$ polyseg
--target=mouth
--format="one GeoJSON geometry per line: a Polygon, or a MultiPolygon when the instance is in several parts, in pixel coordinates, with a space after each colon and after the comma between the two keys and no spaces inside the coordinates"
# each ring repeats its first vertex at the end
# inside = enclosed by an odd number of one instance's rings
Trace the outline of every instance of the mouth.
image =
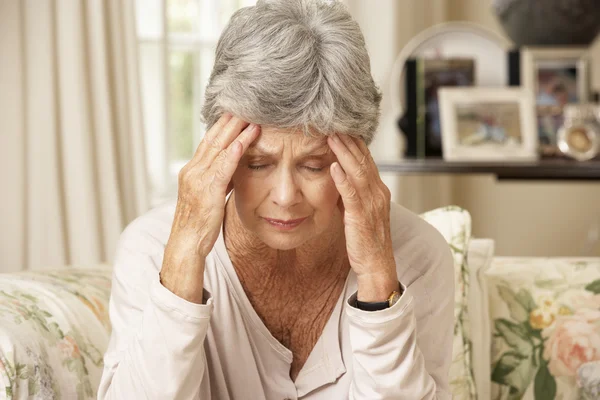
{"type": "Polygon", "coordinates": [[[307,219],[307,217],[303,218],[290,220],[281,220],[268,218],[264,218],[264,220],[268,222],[271,225],[279,229],[286,230],[292,229],[300,225],[303,221],[307,219]]]}

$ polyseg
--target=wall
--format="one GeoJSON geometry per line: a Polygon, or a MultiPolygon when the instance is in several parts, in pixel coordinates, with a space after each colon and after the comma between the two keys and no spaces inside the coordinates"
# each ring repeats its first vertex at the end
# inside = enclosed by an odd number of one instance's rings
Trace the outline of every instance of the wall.
{"type": "MultiPolygon", "coordinates": [[[[418,212],[453,203],[468,209],[472,214],[474,236],[495,238],[498,255],[531,256],[571,256],[582,255],[586,238],[590,229],[600,222],[600,185],[596,183],[514,182],[498,182],[491,176],[450,177],[441,175],[400,177],[393,174],[382,174],[383,180],[390,187],[395,201],[414,211],[418,212]]],[[[493,14],[490,0],[379,0],[375,2],[363,0],[346,0],[345,2],[363,30],[371,57],[373,74],[383,93],[381,126],[371,149],[377,159],[397,158],[401,147],[399,135],[395,125],[396,116],[391,109],[389,99],[389,77],[395,57],[410,38],[430,26],[448,20],[466,20],[476,22],[502,34],[500,25],[493,14]]],[[[595,45],[596,69],[593,73],[593,86],[600,89],[600,42],[595,45]]],[[[584,254],[600,256],[600,244],[596,244],[594,248],[584,254]]]]}
{"type": "MultiPolygon", "coordinates": [[[[600,256],[600,243],[584,252],[584,243],[591,227],[597,229],[600,222],[600,183],[519,182],[498,182],[487,176],[456,178],[453,189],[453,199],[455,203],[466,208],[472,213],[474,234],[481,237],[491,237],[496,240],[497,254],[504,255],[548,256],[576,256],[581,254],[600,256]]],[[[489,1],[475,0],[448,0],[448,15],[451,20],[468,20],[479,23],[498,32],[502,30],[491,10],[489,1]]],[[[593,58],[592,85],[597,91],[600,87],[600,40],[593,47],[593,58]]]]}

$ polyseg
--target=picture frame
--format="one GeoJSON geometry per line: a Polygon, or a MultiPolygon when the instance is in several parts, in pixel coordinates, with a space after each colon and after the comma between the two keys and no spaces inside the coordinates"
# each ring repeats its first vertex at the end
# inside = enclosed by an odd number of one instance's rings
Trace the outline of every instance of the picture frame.
{"type": "Polygon", "coordinates": [[[524,47],[513,53],[514,62],[509,67],[512,84],[522,83],[522,87],[534,92],[537,118],[538,122],[539,152],[544,157],[563,157],[558,147],[558,132],[564,120],[561,116],[566,105],[570,104],[587,103],[590,98],[590,64],[589,47],[524,47]]]}
{"type": "MultiPolygon", "coordinates": [[[[588,102],[590,93],[589,66],[589,49],[585,47],[574,48],[570,47],[523,47],[521,51],[521,72],[522,86],[536,94],[536,106],[563,106],[567,104],[588,102]],[[545,83],[560,74],[566,75],[561,83],[568,85],[566,89],[566,94],[569,98],[561,100],[551,93],[546,93],[540,82],[545,83]]],[[[556,87],[550,85],[549,90],[556,87]]]]}
{"type": "Polygon", "coordinates": [[[467,87],[465,88],[440,88],[439,93],[442,130],[443,158],[447,161],[475,161],[479,162],[500,161],[530,162],[539,159],[534,96],[531,91],[521,88],[493,88],[467,87]]]}
{"type": "Polygon", "coordinates": [[[422,159],[429,158],[442,158],[442,146],[439,111],[438,88],[444,86],[475,86],[476,65],[474,59],[457,57],[455,58],[412,58],[406,61],[406,111],[399,121],[399,128],[403,131],[406,141],[405,157],[422,159]]]}

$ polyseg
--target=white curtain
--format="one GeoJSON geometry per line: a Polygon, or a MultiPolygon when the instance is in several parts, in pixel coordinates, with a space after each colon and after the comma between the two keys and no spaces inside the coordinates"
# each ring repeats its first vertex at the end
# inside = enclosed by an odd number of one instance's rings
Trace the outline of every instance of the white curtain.
{"type": "MultiPolygon", "coordinates": [[[[376,160],[397,160],[402,156],[403,144],[396,122],[398,116],[392,108],[390,96],[390,74],[395,60],[404,45],[416,34],[434,25],[448,20],[447,0],[379,0],[375,2],[362,0],[344,0],[350,12],[360,25],[363,32],[371,59],[372,72],[375,80],[383,92],[382,113],[380,127],[370,148],[376,160]]],[[[396,174],[386,173],[381,177],[391,190],[393,200],[416,212],[421,212],[452,203],[453,178],[446,176],[400,176],[396,174]]]]}
{"type": "Polygon", "coordinates": [[[111,260],[119,234],[127,223],[149,207],[144,155],[143,130],[139,89],[133,2],[112,0],[0,0],[0,170],[2,197],[0,201],[0,273],[68,264],[89,266],[111,260]]]}

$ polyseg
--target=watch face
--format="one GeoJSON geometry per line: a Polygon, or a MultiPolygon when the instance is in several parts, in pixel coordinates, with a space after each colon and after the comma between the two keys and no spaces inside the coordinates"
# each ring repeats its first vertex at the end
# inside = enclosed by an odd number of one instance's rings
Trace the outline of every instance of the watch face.
{"type": "Polygon", "coordinates": [[[394,305],[400,298],[401,297],[400,293],[396,292],[394,292],[390,297],[389,301],[389,305],[390,307],[394,305]]]}

